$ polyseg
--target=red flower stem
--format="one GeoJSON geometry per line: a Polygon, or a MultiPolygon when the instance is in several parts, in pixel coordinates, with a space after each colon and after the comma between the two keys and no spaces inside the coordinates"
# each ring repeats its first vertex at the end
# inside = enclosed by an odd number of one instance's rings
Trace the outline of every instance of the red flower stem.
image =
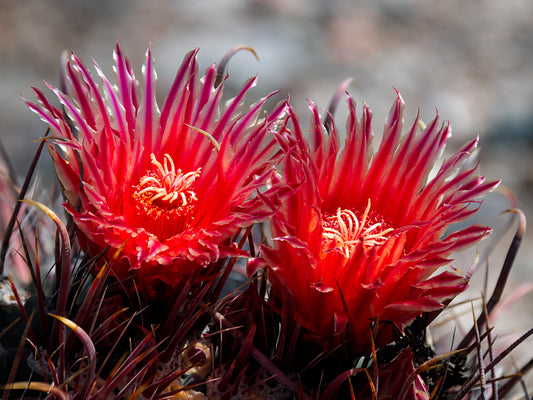
{"type": "Polygon", "coordinates": [[[408,393],[411,386],[416,380],[417,376],[431,368],[434,365],[444,359],[453,355],[461,352],[461,350],[455,350],[455,351],[437,356],[427,361],[420,365],[408,376],[403,385],[397,398],[399,400],[407,400],[408,393]]]}
{"type": "Polygon", "coordinates": [[[481,348],[481,343],[479,331],[477,322],[475,317],[475,313],[473,303],[471,303],[472,310],[473,320],[475,331],[476,345],[478,364],[478,369],[480,380],[481,400],[487,400],[486,393],[486,386],[485,369],[483,359],[483,352],[481,348]]]}
{"type": "MultiPolygon", "coordinates": [[[[234,266],[237,260],[237,257],[231,257],[226,266],[223,270],[221,276],[216,283],[213,290],[209,295],[207,299],[210,300],[215,301],[220,298],[221,293],[234,266]]],[[[237,246],[241,250],[247,239],[251,238],[251,234],[252,226],[249,226],[244,232],[237,246]]],[[[220,271],[221,270],[224,263],[221,263],[220,271]]],[[[218,266],[214,268],[219,269],[218,266]]],[[[249,247],[252,248],[252,246],[249,247]]]]}
{"type": "Polygon", "coordinates": [[[328,386],[324,392],[320,395],[319,400],[324,400],[331,399],[334,393],[338,388],[340,384],[349,378],[354,375],[362,372],[366,372],[372,392],[372,399],[375,400],[377,397],[377,393],[370,376],[366,368],[354,368],[344,372],[336,377],[328,386]]]}
{"type": "Polygon", "coordinates": [[[214,83],[214,87],[217,88],[223,81],[225,77],[226,69],[228,63],[235,53],[241,50],[246,50],[252,53],[257,61],[259,59],[257,54],[253,48],[245,45],[238,45],[228,51],[224,56],[217,67],[216,74],[216,78],[214,83]]]}
{"type": "MultiPolygon", "coordinates": [[[[486,306],[489,315],[500,300],[512,267],[522,240],[526,227],[526,217],[520,209],[511,209],[506,212],[516,212],[519,216],[519,226],[507,253],[504,263],[494,290],[486,306]]],[[[475,327],[473,327],[466,336],[465,336],[457,347],[458,349],[467,347],[474,337],[475,335],[475,327]]],[[[484,312],[478,318],[477,323],[479,326],[483,326],[485,317],[484,312]]]]}
{"type": "Polygon", "coordinates": [[[1,400],[8,400],[10,391],[12,385],[15,378],[16,372],[22,358],[22,354],[26,341],[28,337],[28,333],[31,327],[31,320],[33,317],[33,313],[25,326],[23,334],[19,343],[15,357],[12,363],[10,372],[5,385],[3,394],[1,400]]]}
{"type": "MultiPolygon", "coordinates": [[[[29,200],[24,200],[29,204],[36,206],[48,215],[56,225],[58,230],[61,242],[61,256],[60,265],[56,272],[60,278],[56,309],[56,314],[62,317],[66,316],[65,312],[67,304],[69,290],[71,273],[71,246],[69,236],[66,228],[60,219],[51,209],[40,203],[29,200]]],[[[65,326],[56,319],[53,326],[52,338],[58,338],[59,350],[59,372],[62,382],[66,379],[65,358],[65,326]]]]}
{"type": "Polygon", "coordinates": [[[507,397],[506,396],[515,386],[520,380],[524,387],[524,392],[527,396],[528,391],[523,381],[523,377],[533,368],[533,358],[520,369],[520,371],[511,378],[500,388],[498,392],[498,396],[503,399],[507,397]]]}
{"type": "MultiPolygon", "coordinates": [[[[486,366],[485,370],[490,371],[501,361],[513,350],[530,336],[533,335],[533,328],[524,334],[517,340],[507,348],[503,351],[490,363],[486,366]]],[[[462,388],[461,390],[453,400],[461,400],[470,390],[479,379],[479,370],[462,388]]]]}
{"type": "Polygon", "coordinates": [[[30,338],[36,343],[36,339],[34,333],[31,326],[31,321],[33,318],[33,313],[28,317],[26,310],[13,280],[9,275],[7,278],[11,287],[14,296],[20,311],[21,316],[25,323],[27,327],[30,338]]]}
{"type": "MultiPolygon", "coordinates": [[[[15,224],[22,205],[21,201],[25,196],[32,178],[39,159],[41,153],[45,143],[45,140],[41,140],[39,146],[30,166],[24,182],[22,186],[10,220],[6,228],[4,238],[2,242],[2,246],[0,252],[0,275],[3,274],[5,259],[9,245],[9,241],[15,224]]],[[[45,138],[49,133],[51,128],[48,128],[44,136],[45,138]]]]}
{"type": "MultiPolygon", "coordinates": [[[[299,386],[286,375],[267,357],[256,347],[252,344],[250,347],[250,353],[255,360],[259,363],[279,382],[283,387],[291,392],[296,396],[305,400],[309,400],[309,396],[302,392],[299,386]]],[[[209,307],[206,307],[208,314],[226,330],[230,331],[233,336],[242,344],[245,339],[242,333],[234,328],[234,326],[223,316],[209,307]]]]}
{"type": "MultiPolygon", "coordinates": [[[[494,357],[495,357],[494,353],[493,342],[491,335],[491,327],[487,322],[487,338],[489,354],[489,360],[490,362],[494,361],[494,357]]],[[[498,382],[495,371],[493,369],[491,372],[491,382],[493,397],[492,395],[492,400],[499,400],[498,389],[498,382]]],[[[489,315],[486,306],[485,299],[483,295],[483,312],[485,315],[485,320],[489,322],[489,315]]]]}

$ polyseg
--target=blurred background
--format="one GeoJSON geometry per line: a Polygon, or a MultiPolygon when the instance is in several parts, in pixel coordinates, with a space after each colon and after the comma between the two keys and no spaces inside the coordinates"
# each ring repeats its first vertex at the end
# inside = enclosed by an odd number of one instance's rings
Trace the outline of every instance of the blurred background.
{"type": "MultiPolygon", "coordinates": [[[[432,120],[437,107],[441,118],[452,121],[454,136],[448,149],[456,150],[461,144],[480,134],[481,172],[490,179],[501,179],[515,194],[526,215],[533,216],[533,0],[451,0],[436,2],[417,0],[223,0],[156,0],[150,1],[118,0],[0,0],[0,138],[23,176],[37,145],[31,142],[45,133],[45,126],[24,104],[21,95],[33,101],[31,86],[46,88],[42,80],[58,86],[60,53],[65,50],[74,51],[89,65],[94,58],[107,74],[111,74],[112,52],[118,38],[124,53],[131,59],[136,75],[140,79],[146,50],[150,42],[158,76],[158,98],[163,99],[185,52],[200,46],[199,61],[202,70],[213,62],[218,62],[229,49],[240,44],[252,46],[260,57],[259,62],[248,52],[237,53],[229,63],[229,91],[235,91],[247,77],[259,75],[259,85],[249,95],[255,99],[280,89],[276,99],[283,100],[290,91],[291,99],[303,122],[308,120],[306,98],[326,108],[338,85],[347,77],[355,78],[349,90],[360,106],[366,101],[374,112],[374,130],[379,135],[395,95],[393,87],[400,91],[407,104],[406,117],[409,123],[420,109],[423,121],[432,120]]],[[[524,281],[533,280],[533,236],[528,234],[520,252],[507,293],[524,281]]],[[[509,217],[497,214],[510,206],[502,195],[492,194],[477,219],[501,232],[509,217]]],[[[523,332],[533,325],[532,298],[531,292],[515,307],[509,324],[503,322],[503,332],[523,332]]],[[[488,240],[480,246],[482,250],[496,248],[489,264],[491,280],[495,279],[512,236],[512,231],[496,242],[488,240]]],[[[473,282],[473,296],[478,296],[484,277],[482,272],[473,282]]],[[[342,103],[338,109],[338,124],[342,129],[345,110],[342,103]]],[[[41,174],[51,174],[47,160],[44,156],[41,174]]],[[[464,271],[469,265],[469,260],[460,266],[464,271]]]]}

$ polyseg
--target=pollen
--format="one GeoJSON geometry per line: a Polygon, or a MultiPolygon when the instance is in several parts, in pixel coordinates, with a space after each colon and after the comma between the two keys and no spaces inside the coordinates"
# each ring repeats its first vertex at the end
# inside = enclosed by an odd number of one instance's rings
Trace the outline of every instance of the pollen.
{"type": "Polygon", "coordinates": [[[341,249],[345,257],[349,257],[357,245],[362,245],[365,249],[384,244],[388,239],[394,230],[379,214],[371,210],[371,202],[369,198],[366,209],[362,212],[338,208],[336,213],[328,215],[323,219],[323,250],[329,250],[336,248],[341,249]]]}
{"type": "Polygon", "coordinates": [[[170,155],[164,154],[162,163],[158,161],[152,152],[151,157],[151,169],[139,181],[133,192],[133,199],[136,206],[136,220],[144,228],[163,239],[171,236],[187,228],[193,220],[193,216],[198,200],[194,189],[196,181],[201,174],[201,168],[194,171],[184,173],[181,169],[176,169],[174,162],[170,155]]]}

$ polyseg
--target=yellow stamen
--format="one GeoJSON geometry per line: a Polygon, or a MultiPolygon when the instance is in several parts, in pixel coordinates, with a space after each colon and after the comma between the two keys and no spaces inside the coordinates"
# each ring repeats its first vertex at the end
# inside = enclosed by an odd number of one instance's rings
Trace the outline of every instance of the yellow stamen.
{"type": "Polygon", "coordinates": [[[336,214],[324,218],[323,227],[324,246],[326,249],[337,248],[341,249],[346,257],[349,257],[351,252],[356,245],[361,243],[364,248],[368,248],[384,244],[388,239],[388,234],[395,230],[391,227],[387,228],[384,221],[378,221],[370,217],[371,203],[370,198],[360,220],[352,210],[338,208],[336,214]]]}
{"type": "Polygon", "coordinates": [[[168,154],[164,154],[163,164],[156,160],[155,155],[151,153],[151,161],[154,168],[152,172],[147,175],[140,180],[139,185],[140,190],[137,192],[140,196],[146,194],[153,203],[157,202],[161,206],[187,206],[190,201],[197,201],[196,195],[192,188],[196,180],[201,175],[201,168],[195,171],[189,172],[184,174],[180,169],[176,169],[173,160],[168,154]]]}
{"type": "Polygon", "coordinates": [[[153,153],[151,159],[152,168],[139,181],[138,185],[134,187],[132,198],[134,206],[129,217],[137,224],[162,239],[170,237],[188,228],[193,223],[195,216],[194,212],[198,203],[198,198],[194,189],[196,181],[202,173],[202,168],[184,174],[181,169],[177,169],[170,155],[164,154],[162,162],[158,161],[153,153]]]}

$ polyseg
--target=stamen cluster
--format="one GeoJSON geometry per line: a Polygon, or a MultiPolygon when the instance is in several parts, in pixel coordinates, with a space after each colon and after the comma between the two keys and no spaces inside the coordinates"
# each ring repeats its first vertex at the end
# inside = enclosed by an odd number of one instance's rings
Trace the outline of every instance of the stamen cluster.
{"type": "Polygon", "coordinates": [[[155,156],[152,152],[151,157],[151,161],[154,168],[151,172],[140,180],[136,193],[139,195],[148,195],[151,202],[160,207],[172,207],[176,206],[185,207],[190,204],[198,201],[196,194],[192,189],[195,182],[201,173],[202,168],[183,174],[180,168],[176,170],[173,160],[168,154],[164,154],[164,160],[163,165],[157,161],[155,156]]]}
{"type": "Polygon", "coordinates": [[[338,248],[342,250],[346,258],[349,258],[353,249],[358,243],[362,244],[363,248],[368,248],[384,244],[388,238],[388,234],[394,231],[392,227],[385,228],[385,222],[375,222],[369,216],[371,205],[371,200],[369,199],[368,204],[359,220],[355,212],[349,209],[342,209],[339,207],[336,214],[325,217],[323,223],[323,233],[325,250],[333,248],[338,248]]]}

